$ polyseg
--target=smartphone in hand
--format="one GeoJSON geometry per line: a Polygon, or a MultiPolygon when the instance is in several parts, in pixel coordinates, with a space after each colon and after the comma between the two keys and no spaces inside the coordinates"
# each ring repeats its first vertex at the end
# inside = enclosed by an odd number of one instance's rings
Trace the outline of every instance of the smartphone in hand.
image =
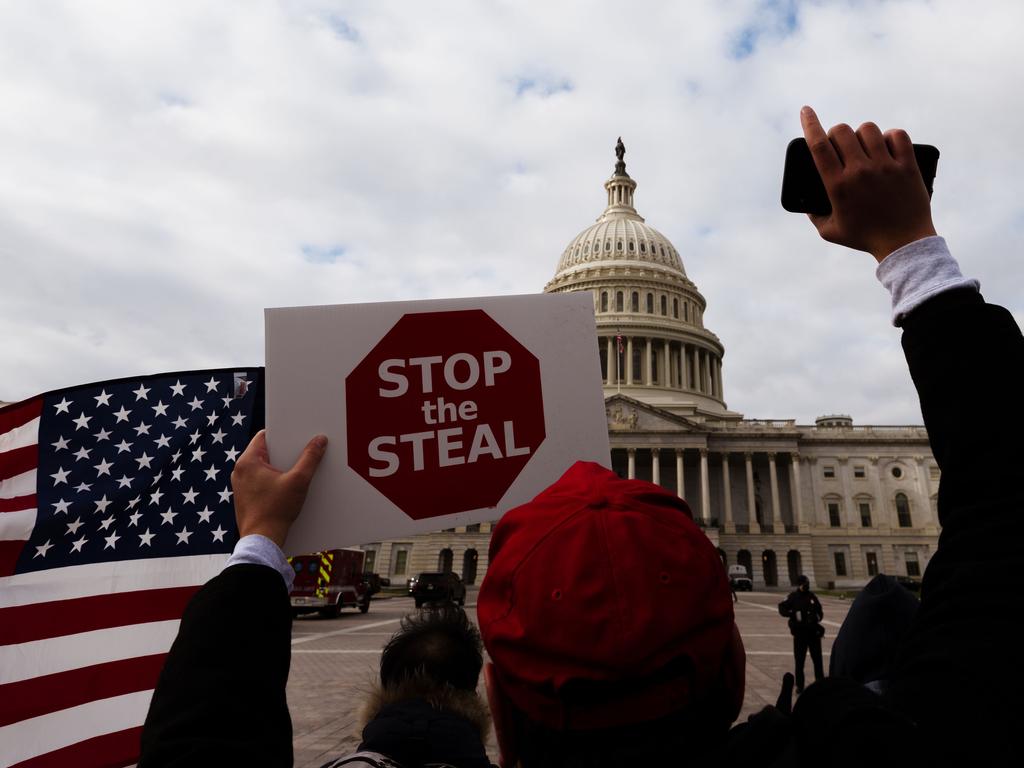
{"type": "MultiPolygon", "coordinates": [[[[832,208],[822,181],[814,163],[808,146],[804,138],[796,138],[789,143],[786,153],[781,198],[783,208],[790,212],[826,215],[831,213],[832,208]]],[[[931,197],[940,152],[934,145],[914,144],[913,146],[918,165],[928,192],[931,197]]]]}

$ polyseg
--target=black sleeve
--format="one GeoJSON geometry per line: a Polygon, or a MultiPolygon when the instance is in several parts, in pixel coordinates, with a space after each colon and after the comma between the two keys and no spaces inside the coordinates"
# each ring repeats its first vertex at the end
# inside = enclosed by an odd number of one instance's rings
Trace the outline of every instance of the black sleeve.
{"type": "Polygon", "coordinates": [[[189,603],[153,696],[142,734],[139,767],[214,765],[291,766],[293,761],[291,725],[285,691],[290,662],[291,616],[287,591],[280,574],[267,566],[245,564],[232,566],[206,584],[189,603]]]}
{"type": "Polygon", "coordinates": [[[941,477],[937,504],[942,533],[923,579],[920,609],[898,654],[892,675],[890,701],[925,728],[926,738],[942,750],[963,742],[965,764],[988,764],[978,749],[993,756],[1010,747],[1019,708],[1015,688],[1021,679],[1021,653],[1011,645],[1018,632],[1015,626],[1024,549],[1024,511],[1019,443],[1024,433],[1024,413],[1020,401],[1024,340],[1011,314],[1003,308],[985,303],[975,290],[956,290],[937,295],[912,312],[904,322],[903,345],[941,477]]]}

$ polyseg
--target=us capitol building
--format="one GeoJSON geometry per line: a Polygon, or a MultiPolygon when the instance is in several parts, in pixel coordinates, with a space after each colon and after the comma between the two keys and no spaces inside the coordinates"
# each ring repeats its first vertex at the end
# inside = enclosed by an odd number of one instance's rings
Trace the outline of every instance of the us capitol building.
{"type": "MultiPolygon", "coordinates": [[[[723,382],[724,343],[704,325],[705,298],[687,275],[677,249],[638,213],[633,203],[637,184],[626,171],[621,139],[613,175],[604,184],[608,203],[600,217],[567,245],[545,292],[587,291],[593,296],[613,469],[622,476],[653,481],[685,498],[727,565],[745,565],[757,588],[789,587],[804,572],[816,588],[858,587],[878,572],[919,578],[938,542],[936,509],[939,474],[923,426],[863,426],[842,415],[822,416],[809,426],[790,420],[752,420],[728,409],[723,382]]],[[[483,523],[394,541],[366,544],[366,568],[391,577],[393,585],[421,571],[454,570],[469,584],[479,583],[485,573],[491,524],[483,523]]]]}

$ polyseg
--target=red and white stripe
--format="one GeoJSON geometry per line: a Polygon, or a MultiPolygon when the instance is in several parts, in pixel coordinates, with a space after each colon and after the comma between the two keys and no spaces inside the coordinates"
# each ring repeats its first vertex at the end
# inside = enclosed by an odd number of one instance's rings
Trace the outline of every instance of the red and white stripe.
{"type": "Polygon", "coordinates": [[[36,495],[36,478],[38,462],[38,439],[40,418],[43,402],[41,396],[0,410],[0,577],[11,574],[19,556],[35,525],[37,512],[36,495]]]}
{"type": "Polygon", "coordinates": [[[0,578],[0,765],[36,768],[49,765],[124,766],[137,762],[141,728],[163,661],[175,637],[185,605],[198,588],[222,569],[228,555],[220,554],[81,565],[0,578]]]}
{"type": "Polygon", "coordinates": [[[74,765],[83,768],[112,768],[136,763],[139,755],[139,738],[156,681],[175,636],[185,605],[199,587],[222,570],[227,554],[122,561],[66,567],[13,575],[14,566],[36,522],[36,474],[41,397],[0,410],[0,765],[27,768],[74,765]]]}

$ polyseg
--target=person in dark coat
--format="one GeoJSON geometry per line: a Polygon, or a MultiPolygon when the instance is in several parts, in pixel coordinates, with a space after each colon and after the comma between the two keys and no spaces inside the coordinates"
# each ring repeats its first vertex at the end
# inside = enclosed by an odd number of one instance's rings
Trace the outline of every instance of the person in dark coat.
{"type": "MultiPolygon", "coordinates": [[[[238,460],[231,477],[240,539],[224,570],[199,590],[188,605],[154,693],[142,734],[139,768],[245,765],[284,768],[293,764],[292,728],[285,694],[290,662],[292,616],[288,594],[294,573],[281,550],[291,524],[299,514],[311,480],[326,447],[326,437],[312,440],[291,470],[282,472],[269,465],[264,432],[259,432],[238,460]]],[[[459,768],[490,768],[483,741],[491,725],[485,704],[475,691],[483,662],[480,636],[460,608],[430,611],[406,620],[382,653],[379,685],[363,707],[362,741],[356,753],[336,759],[327,765],[415,768],[425,765],[459,768]]]]}
{"type": "Polygon", "coordinates": [[[821,639],[824,634],[824,628],[821,623],[823,616],[823,610],[819,600],[810,589],[809,578],[805,575],[799,575],[796,588],[778,607],[780,614],[789,619],[788,625],[793,638],[793,648],[795,667],[795,690],[798,695],[803,693],[805,681],[804,674],[804,667],[806,656],[809,650],[812,661],[815,683],[825,677],[822,659],[821,639]]]}

